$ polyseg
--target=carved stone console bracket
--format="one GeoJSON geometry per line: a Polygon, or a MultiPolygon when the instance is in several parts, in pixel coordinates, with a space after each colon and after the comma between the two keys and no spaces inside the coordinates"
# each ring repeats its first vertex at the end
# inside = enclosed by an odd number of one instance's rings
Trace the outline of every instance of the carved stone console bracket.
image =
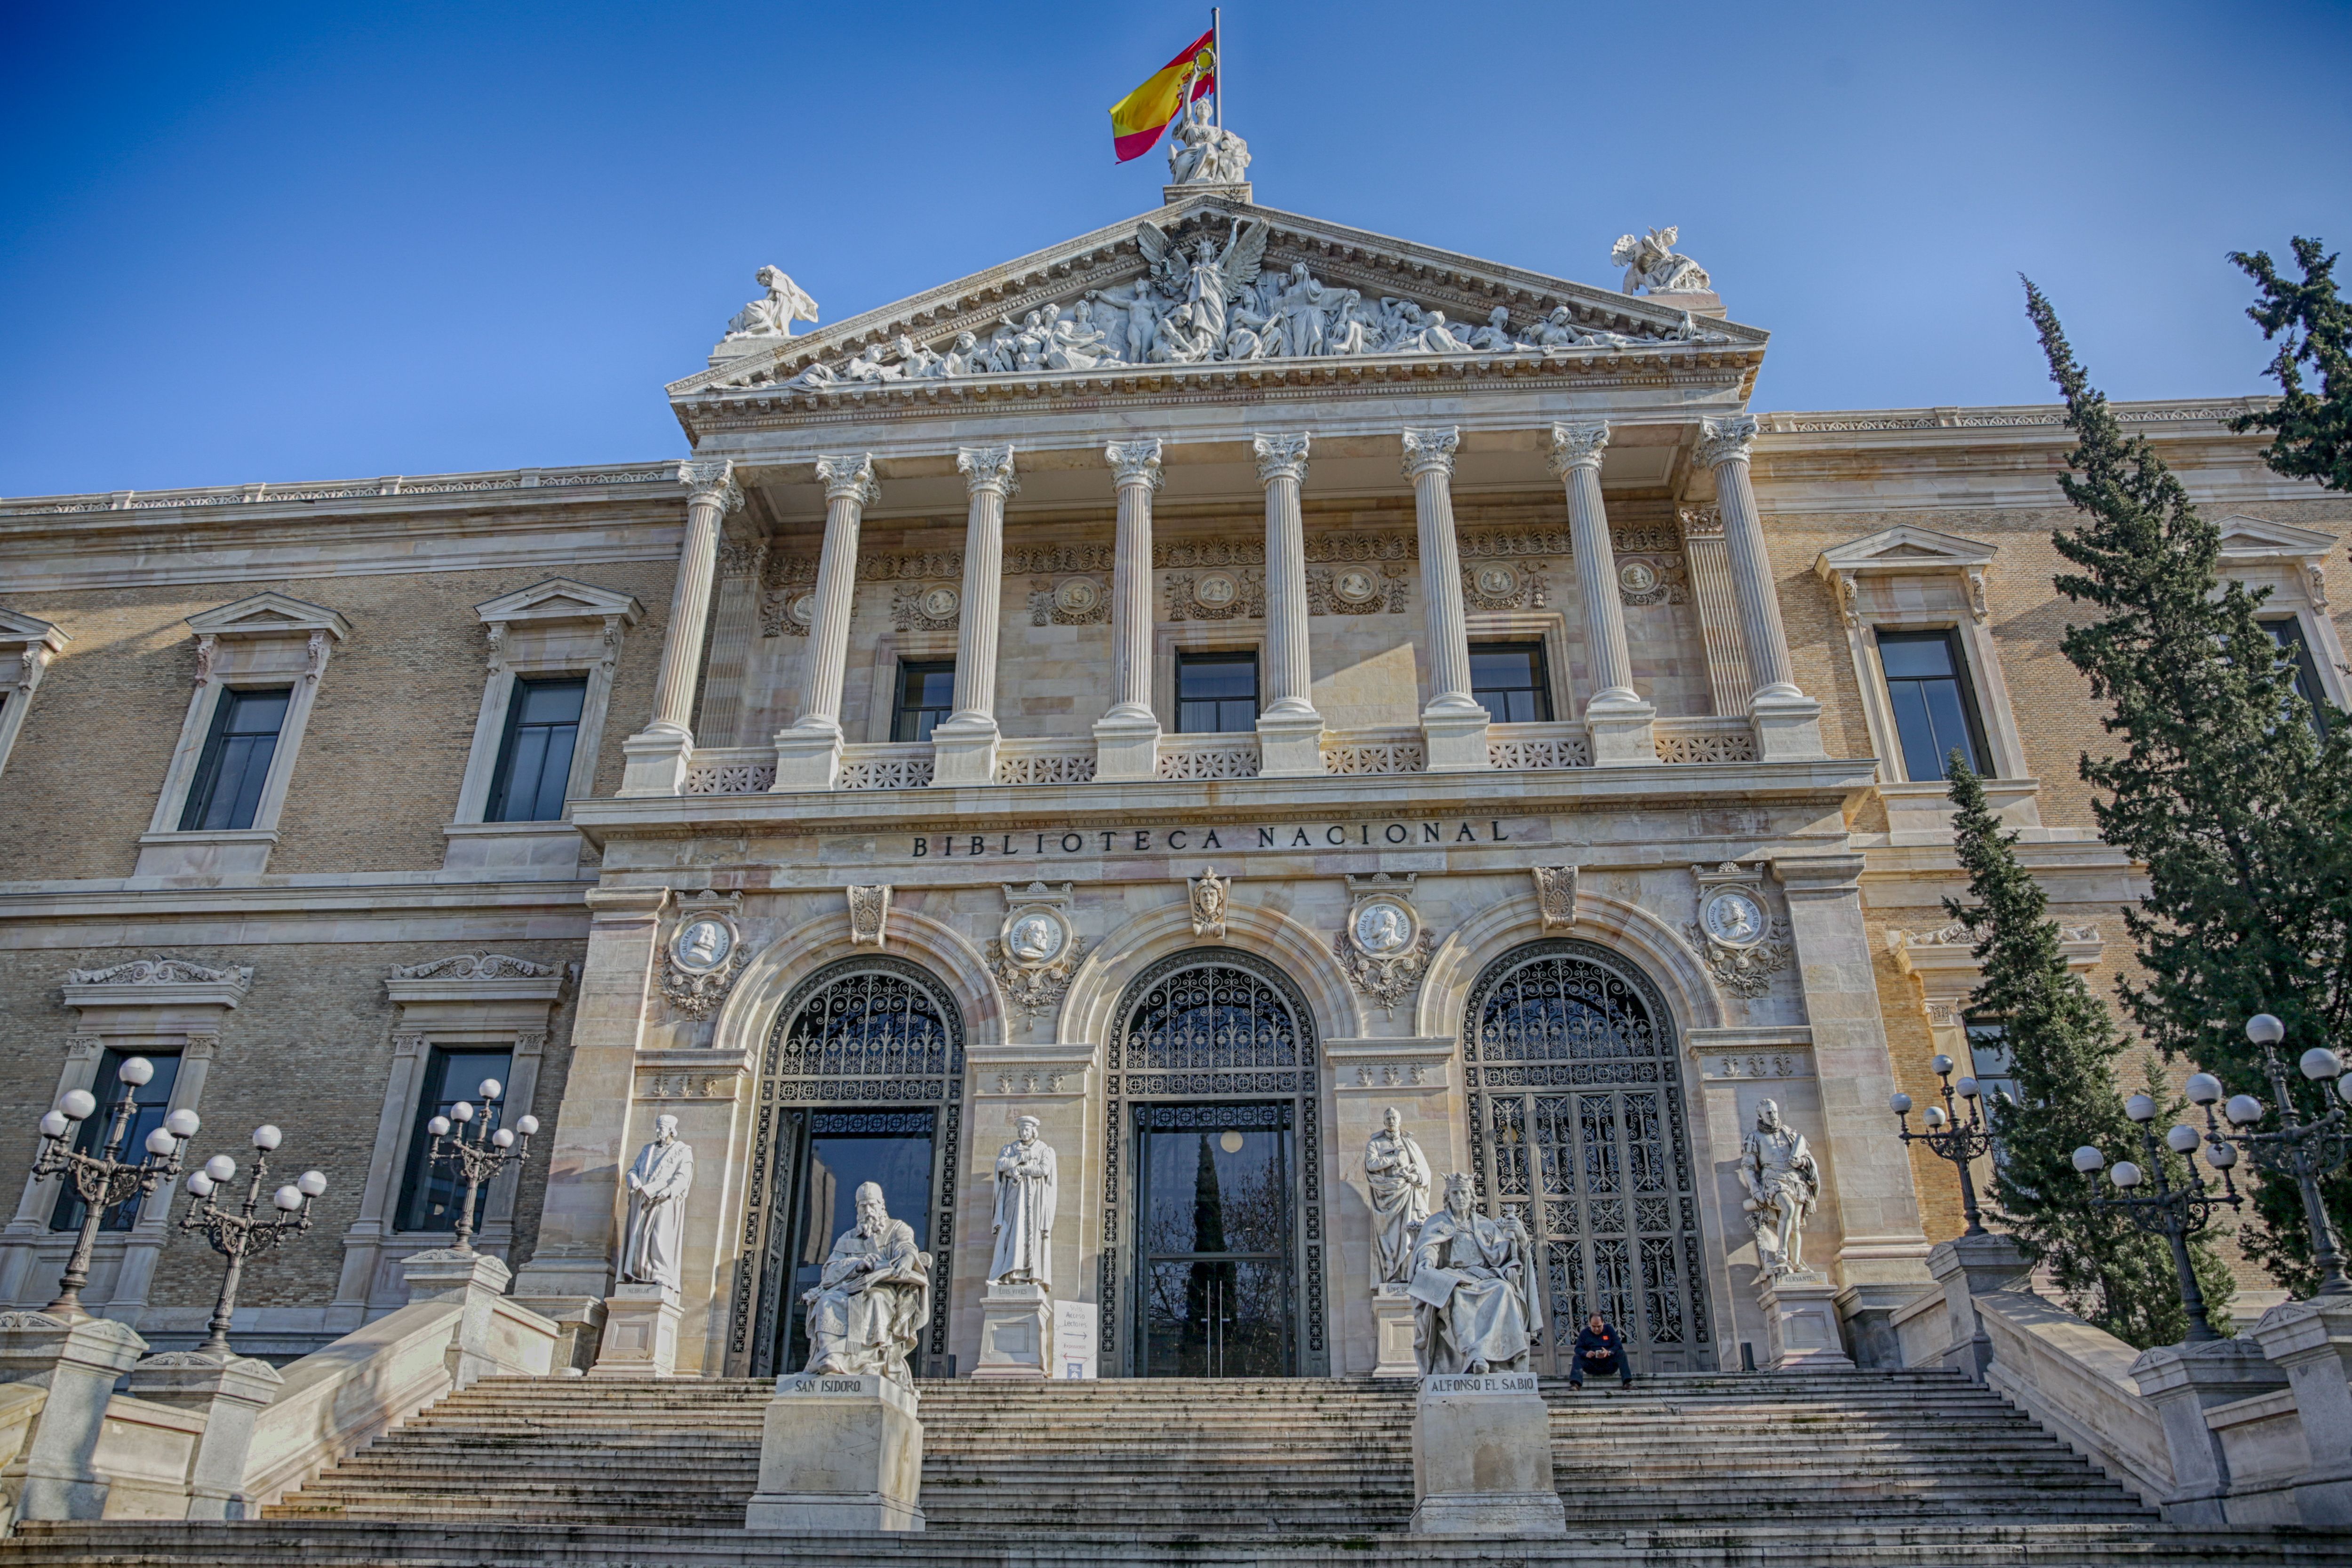
{"type": "Polygon", "coordinates": [[[887,946],[886,925],[893,889],[887,884],[865,885],[851,884],[845,888],[853,946],[880,947],[887,946]]]}

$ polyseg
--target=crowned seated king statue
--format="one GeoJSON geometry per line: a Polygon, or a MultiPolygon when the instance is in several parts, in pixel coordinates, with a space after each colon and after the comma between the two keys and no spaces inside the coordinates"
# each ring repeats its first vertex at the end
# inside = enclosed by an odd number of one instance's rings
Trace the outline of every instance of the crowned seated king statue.
{"type": "Polygon", "coordinates": [[[903,1386],[912,1386],[908,1363],[929,1315],[929,1255],[919,1249],[911,1227],[887,1215],[883,1190],[869,1181],[859,1186],[856,1197],[856,1224],[835,1239],[816,1286],[804,1293],[810,1353],[806,1369],[808,1375],[877,1375],[903,1386]]]}
{"type": "Polygon", "coordinates": [[[1526,1371],[1529,1366],[1535,1313],[1529,1237],[1516,1215],[1495,1220],[1475,1211],[1469,1176],[1456,1172],[1446,1179],[1444,1208],[1423,1222],[1413,1246],[1409,1290],[1416,1304],[1416,1350],[1423,1374],[1452,1375],[1526,1371]]]}

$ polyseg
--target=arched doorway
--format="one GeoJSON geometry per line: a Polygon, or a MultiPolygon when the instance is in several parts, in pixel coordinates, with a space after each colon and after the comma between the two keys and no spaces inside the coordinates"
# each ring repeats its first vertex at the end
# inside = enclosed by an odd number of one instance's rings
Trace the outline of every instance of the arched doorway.
{"type": "Polygon", "coordinates": [[[1153,964],[1126,991],[1106,1056],[1106,1215],[1099,1275],[1104,1375],[1269,1376],[1328,1375],[1329,1354],[1323,1305],[1325,1261],[1317,1040],[1311,1015],[1298,989],[1275,966],[1232,949],[1186,951],[1153,964]]]}
{"type": "Polygon", "coordinates": [[[814,1282],[835,1238],[853,1224],[855,1189],[868,1179],[882,1184],[891,1216],[908,1221],[932,1257],[931,1316],[913,1369],[919,1375],[945,1375],[955,1179],[960,1141],[964,1038],[962,1019],[948,988],[926,969],[895,958],[874,955],[835,963],[803,981],[788,998],[762,1050],[746,1207],[730,1339],[730,1366],[742,1375],[763,1375],[797,1369],[807,1353],[800,1294],[814,1282]]]}
{"type": "Polygon", "coordinates": [[[1637,1370],[1714,1370],[1717,1362],[1706,1295],[1698,1209],[1678,1048],[1664,998],[1645,974],[1616,954],[1581,940],[1550,940],[1518,947],[1488,964],[1469,992],[1463,1026],[1469,1129],[1477,1196],[1489,1215],[1517,1214],[1528,1227],[1539,1261],[1547,1323],[1536,1357],[1539,1370],[1569,1372],[1575,1337],[1587,1312],[1597,1309],[1620,1329],[1637,1370]]]}

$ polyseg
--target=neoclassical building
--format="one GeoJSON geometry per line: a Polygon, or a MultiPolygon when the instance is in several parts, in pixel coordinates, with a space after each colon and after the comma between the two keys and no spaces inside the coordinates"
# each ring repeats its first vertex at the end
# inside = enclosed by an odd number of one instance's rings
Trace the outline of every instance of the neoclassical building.
{"type": "MultiPolygon", "coordinates": [[[[2065,434],[2053,407],[1751,413],[1769,334],[1729,319],[1702,271],[1654,246],[1612,290],[1255,205],[1247,185],[1192,185],[1153,212],[801,336],[784,279],[668,394],[692,455],[620,465],[0,502],[0,1166],[26,1168],[42,1112],[138,1054],[157,1064],[142,1120],[196,1108],[209,1154],[268,1121],[333,1182],[313,1230],[248,1277],[239,1343],[281,1355],[313,1348],[404,1301],[401,1258],[446,1241],[457,1194],[424,1159],[425,1124],[495,1077],[504,1116],[544,1123],[529,1161],[486,1193],[483,1240],[515,1266],[514,1295],[568,1325],[578,1365],[595,1358],[627,1205],[620,1178],[664,1114],[692,1146],[679,1366],[719,1375],[788,1370],[804,1353],[800,1299],[867,1180],[933,1254],[924,1374],[970,1373],[979,1354],[996,1155],[1028,1115],[1059,1155],[1051,1290],[1093,1312],[1083,1360],[1101,1375],[1371,1375],[1399,1354],[1376,1290],[1363,1151],[1391,1106],[1429,1161],[1530,1232],[1549,1370],[1586,1310],[1611,1314],[1645,1370],[1738,1367],[1804,1329],[1768,1323],[1737,1165],[1764,1100],[1810,1142],[1822,1181],[1804,1237],[1820,1347],[1885,1360],[1886,1313],[1927,1286],[1926,1251],[1960,1226],[1948,1170],[1906,1157],[1885,1105],[1942,1051],[1997,1079],[2000,1022],[1967,1015],[1973,970],[1938,902],[1959,890],[1939,760],[1957,746],[1976,759],[2096,984],[2113,978],[2132,868],[2095,839],[2075,759],[2102,732],[2055,641],[2073,612],[2050,587],[2065,434]]],[[[2344,615],[2324,593],[2352,503],[2271,476],[2218,401],[2124,405],[2209,510],[2317,694],[2347,702],[2344,615]]],[[[89,1300],[165,1347],[200,1333],[217,1270],[156,1199],[110,1215],[89,1300]]],[[[0,1239],[0,1299],[45,1301],[79,1214],[52,1184],[26,1182],[0,1239]]]]}

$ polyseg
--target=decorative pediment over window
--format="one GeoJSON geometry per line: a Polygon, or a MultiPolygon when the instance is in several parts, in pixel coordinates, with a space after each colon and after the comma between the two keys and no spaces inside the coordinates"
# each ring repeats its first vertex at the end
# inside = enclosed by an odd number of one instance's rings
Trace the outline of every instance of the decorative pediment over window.
{"type": "Polygon", "coordinates": [[[340,612],[274,592],[266,592],[186,618],[188,625],[202,638],[281,636],[321,632],[341,641],[350,636],[350,624],[340,612]]]}
{"type": "Polygon", "coordinates": [[[2247,573],[2267,566],[2275,570],[2281,578],[2298,581],[2310,609],[2323,613],[2329,608],[2325,580],[2325,561],[2340,541],[2334,534],[2242,515],[2222,517],[2216,525],[2221,535],[2221,562],[2225,574],[2247,573]]]}
{"type": "Polygon", "coordinates": [[[1998,553],[1995,546],[1909,524],[1903,524],[1824,550],[1816,558],[1815,572],[1834,590],[1847,626],[1858,627],[1871,611],[1864,602],[1858,580],[1864,578],[1951,573],[1966,580],[1965,604],[1970,618],[1980,622],[1987,614],[1984,572],[1998,553]]]}
{"type": "Polygon", "coordinates": [[[641,603],[630,594],[558,578],[488,601],[476,607],[478,616],[486,623],[597,622],[614,617],[624,625],[634,625],[643,613],[641,603]]]}
{"type": "Polygon", "coordinates": [[[68,638],[54,623],[0,608],[0,693],[10,689],[28,695],[37,685],[48,661],[62,650],[68,638]]]}

